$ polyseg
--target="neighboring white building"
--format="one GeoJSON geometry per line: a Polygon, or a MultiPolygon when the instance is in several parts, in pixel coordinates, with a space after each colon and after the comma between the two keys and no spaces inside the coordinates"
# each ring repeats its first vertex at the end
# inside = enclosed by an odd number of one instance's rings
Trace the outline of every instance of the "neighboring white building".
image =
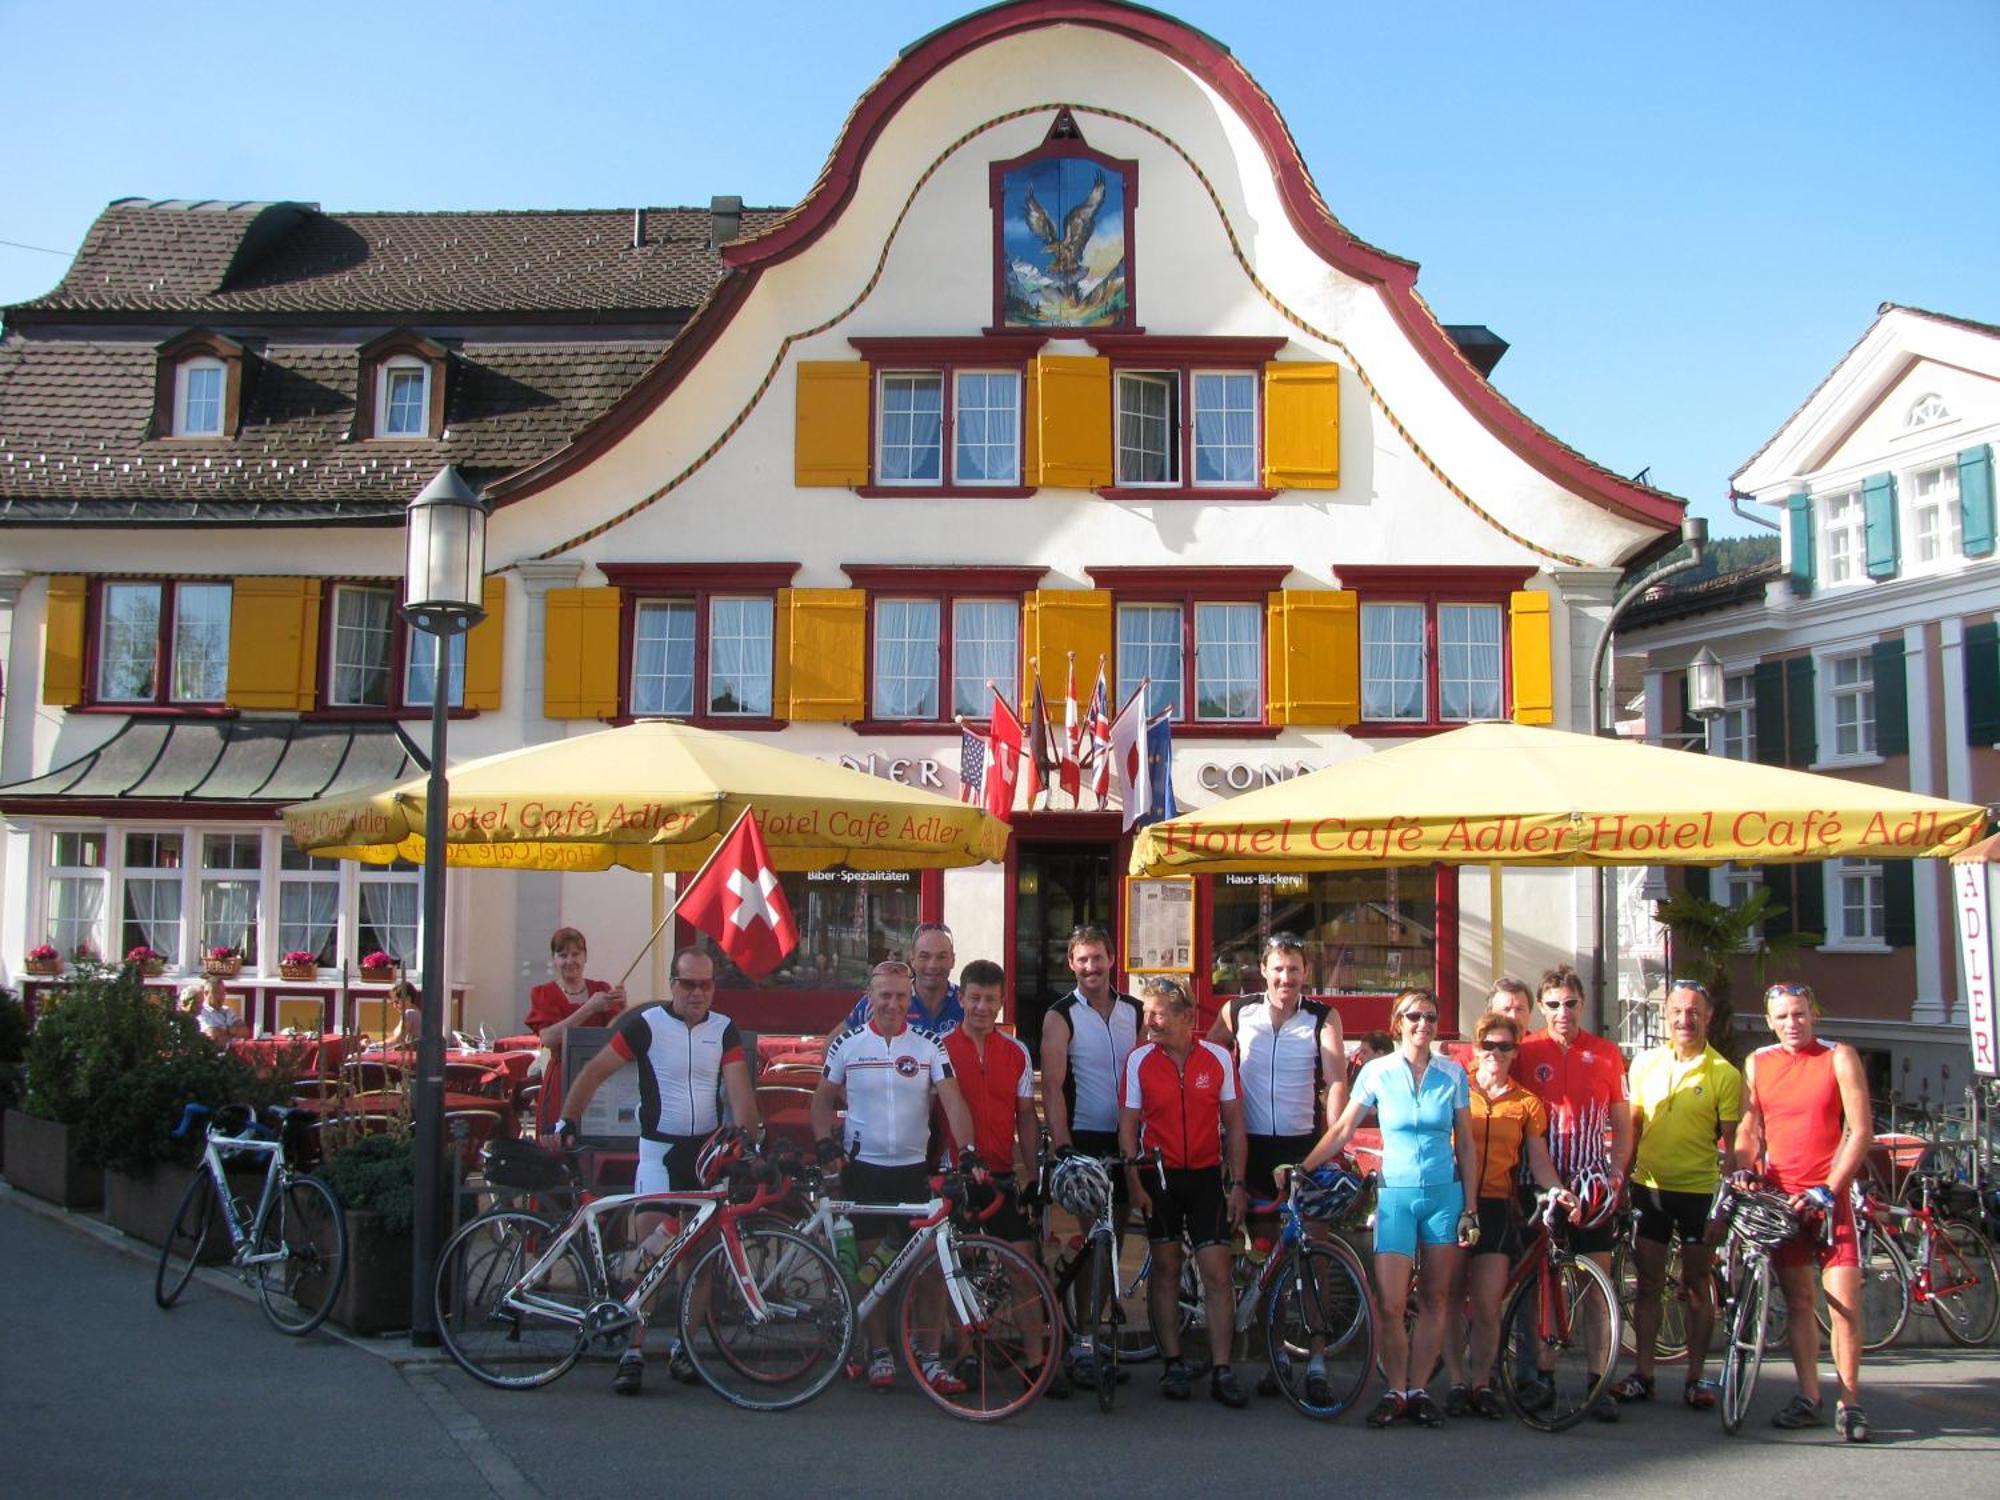
{"type": "MultiPolygon", "coordinates": [[[[1995,647],[2000,565],[1995,553],[1993,451],[2000,434],[2000,328],[1886,303],[1865,335],[1733,479],[1734,488],[1782,528],[1782,564],[1634,608],[1618,647],[1644,661],[1649,733],[1682,731],[1684,665],[1705,644],[1725,660],[1727,711],[1706,731],[1709,752],[1810,769],[1971,803],[2000,803],[2000,650],[1995,647]]],[[[1797,972],[1814,987],[1839,1034],[1870,1054],[1877,1086],[1956,1105],[1970,1067],[1945,868],[1939,863],[1835,861],[1789,868],[1723,869],[1706,875],[1709,895],[1730,903],[1763,882],[1791,909],[1784,922],[1825,936],[1797,972]]]]}
{"type": "MultiPolygon", "coordinates": [[[[485,707],[453,728],[454,759],[645,715],[676,715],[955,792],[961,744],[953,710],[980,716],[989,675],[1020,699],[1033,659],[1059,719],[1068,661],[1087,700],[1102,657],[1116,697],[1145,676],[1177,714],[1172,786],[1182,808],[1478,717],[1584,726],[1589,657],[1621,571],[1673,542],[1683,503],[1593,465],[1517,412],[1485,379],[1496,344],[1483,330],[1446,330],[1415,291],[1416,266],[1353,238],[1324,205],[1273,104],[1217,42],[1156,12],[1078,0],[985,9],[915,44],[864,94],[808,200],[722,251],[726,270],[660,361],[563,447],[490,485],[489,595],[502,607],[485,707]]],[[[886,879],[786,879],[806,935],[797,960],[760,990],[726,974],[722,1006],[753,1025],[821,1025],[920,916],[951,923],[960,957],[997,956],[1013,974],[1024,1035],[1068,984],[1061,956],[1073,922],[1121,923],[1127,843],[1117,814],[1057,800],[1056,810],[1019,812],[1006,866],[886,879]]],[[[1256,981],[1243,964],[1277,926],[1309,937],[1314,988],[1340,996],[1351,1027],[1377,1023],[1400,984],[1434,984],[1470,1015],[1491,972],[1485,883],[1443,869],[1279,878],[1203,877],[1196,884],[1195,981],[1206,1001],[1256,981]]],[[[399,531],[69,531],[18,526],[4,535],[14,573],[5,780],[42,777],[108,736],[40,703],[50,575],[390,577],[401,564],[399,531]]],[[[591,934],[595,972],[615,975],[650,925],[640,877],[455,874],[453,957],[488,1025],[516,1020],[558,920],[591,934]]],[[[1507,968],[1528,973],[1590,952],[1588,876],[1520,871],[1506,877],[1507,968]]],[[[16,806],[0,787],[9,823],[5,963],[48,932],[61,831],[106,820],[16,806]]],[[[287,877],[271,851],[260,899],[287,877]]],[[[1355,130],[1346,150],[1384,150],[1355,130]]]]}

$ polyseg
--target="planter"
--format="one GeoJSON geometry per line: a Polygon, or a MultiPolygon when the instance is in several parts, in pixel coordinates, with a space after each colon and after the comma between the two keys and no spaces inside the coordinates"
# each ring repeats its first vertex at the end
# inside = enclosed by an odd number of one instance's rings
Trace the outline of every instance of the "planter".
{"type": "Polygon", "coordinates": [[[138,966],[142,977],[150,979],[161,977],[165,972],[167,962],[163,959],[154,959],[141,962],[138,966]]]}
{"type": "Polygon", "coordinates": [[[411,1325],[412,1283],[414,1260],[412,1232],[385,1230],[380,1215],[373,1210],[351,1209],[345,1213],[348,1233],[348,1263],[345,1281],[330,1314],[330,1321],[352,1333],[368,1335],[406,1329],[411,1325]]]}
{"type": "Polygon", "coordinates": [[[5,1117],[5,1157],[9,1182],[20,1191],[70,1209],[99,1207],[103,1198],[104,1175],[101,1170],[87,1169],[81,1161],[74,1127],[33,1117],[18,1110],[8,1110],[5,1117]]]}
{"type": "MultiPolygon", "coordinates": [[[[127,1235],[156,1247],[165,1243],[193,1170],[179,1166],[157,1165],[136,1176],[109,1170],[103,1174],[103,1198],[106,1221],[127,1235]]],[[[225,1225],[213,1217],[201,1259],[204,1264],[225,1263],[230,1257],[230,1243],[225,1225]]],[[[261,1165],[253,1169],[227,1173],[233,1195],[254,1204],[262,1190],[263,1172],[261,1165]]]]}
{"type": "Polygon", "coordinates": [[[24,962],[25,971],[30,975],[44,977],[57,977],[63,972],[64,962],[60,959],[29,959],[24,962]]]}
{"type": "Polygon", "coordinates": [[[280,977],[287,982],[314,982],[318,976],[318,964],[302,964],[280,963],[279,968],[280,977]]]}
{"type": "Polygon", "coordinates": [[[364,966],[360,968],[360,979],[365,983],[388,984],[395,982],[397,972],[394,966],[364,966]]]}
{"type": "Polygon", "coordinates": [[[240,974],[243,962],[242,958],[226,959],[215,959],[211,958],[204,961],[204,974],[226,978],[233,978],[240,974]]]}

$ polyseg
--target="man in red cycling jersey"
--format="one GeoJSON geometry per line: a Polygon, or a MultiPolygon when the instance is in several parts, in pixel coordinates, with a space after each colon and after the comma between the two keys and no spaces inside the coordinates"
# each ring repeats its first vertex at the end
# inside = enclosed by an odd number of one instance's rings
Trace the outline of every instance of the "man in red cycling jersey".
{"type": "Polygon", "coordinates": [[[1774,1258],[1790,1316],[1789,1338],[1800,1392],[1772,1420],[1785,1430],[1815,1426],[1820,1422],[1819,1330],[1814,1310],[1813,1271],[1817,1265],[1831,1321],[1833,1354],[1840,1389],[1835,1426],[1846,1442],[1868,1442],[1870,1432],[1859,1402],[1862,1285],[1856,1229],[1849,1191],[1872,1146],[1872,1113],[1864,1068],[1854,1048],[1843,1043],[1827,1045],[1814,1037],[1817,1008],[1811,989],[1804,984],[1776,984],[1765,993],[1766,1016],[1778,1042],[1755,1051],[1744,1065],[1743,1114],[1734,1142],[1739,1175],[1761,1172],[1801,1210],[1815,1209],[1829,1217],[1831,1233],[1827,1240],[1801,1239],[1784,1246],[1774,1258]]]}
{"type": "Polygon", "coordinates": [[[1188,1400],[1192,1373],[1180,1356],[1178,1302],[1184,1239],[1192,1248],[1201,1278],[1212,1345],[1211,1396],[1237,1410],[1248,1404],[1231,1365],[1235,1313],[1232,1299],[1230,1235],[1244,1221],[1247,1144],[1233,1061],[1227,1049],[1194,1037],[1195,1004],[1176,980],[1157,977],[1143,984],[1146,1041],[1127,1058],[1119,1124],[1121,1155],[1133,1157],[1143,1148],[1161,1150],[1165,1180],[1127,1168],[1129,1200],[1145,1219],[1153,1254],[1148,1293],[1152,1323],[1167,1363],[1160,1384],[1167,1399],[1188,1400]],[[1223,1172],[1225,1138],[1229,1179],[1223,1172]]]}
{"type": "MultiPolygon", "coordinates": [[[[1005,1200],[991,1218],[983,1221],[979,1232],[1006,1240],[1033,1256],[1033,1231],[1019,1204],[1017,1164],[1021,1173],[1033,1174],[1040,1147],[1040,1124],[1035,1110],[1033,1062],[1024,1044],[997,1029],[1006,989],[1005,972],[998,963],[981,959],[967,963],[959,976],[959,994],[965,1020],[942,1041],[972,1120],[976,1152],[1005,1200]]],[[[952,1157],[964,1145],[946,1125],[945,1135],[952,1157]]]]}

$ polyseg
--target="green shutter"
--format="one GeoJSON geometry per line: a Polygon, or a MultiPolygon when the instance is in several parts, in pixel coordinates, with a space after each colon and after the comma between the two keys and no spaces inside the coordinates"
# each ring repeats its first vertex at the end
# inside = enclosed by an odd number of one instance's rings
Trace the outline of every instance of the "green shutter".
{"type": "Polygon", "coordinates": [[[1784,667],[1780,661],[1758,661],[1753,672],[1756,760],[1762,764],[1785,765],[1784,667]]]}
{"type": "Polygon", "coordinates": [[[1969,743],[1989,746],[2000,742],[2000,623],[1985,621],[1967,626],[1964,641],[1964,669],[1969,743]]]}
{"type": "Polygon", "coordinates": [[[1813,660],[1808,656],[1798,656],[1784,662],[1786,682],[1786,748],[1784,764],[1796,768],[1807,768],[1813,763],[1816,755],[1816,737],[1813,660]]]}
{"type": "Polygon", "coordinates": [[[1992,554],[1995,548],[1995,506],[1992,452],[1990,444],[1961,451],[1958,457],[1958,479],[1962,534],[1962,549],[1965,556],[1980,557],[1992,554]]]}
{"type": "Polygon", "coordinates": [[[1884,910],[1884,939],[1892,947],[1913,947],[1916,943],[1916,923],[1913,861],[1907,860],[1884,860],[1883,866],[1884,910]]]}
{"type": "Polygon", "coordinates": [[[1698,753],[1705,753],[1707,746],[1706,732],[1704,724],[1692,714],[1690,705],[1691,693],[1691,683],[1690,674],[1684,671],[1676,677],[1676,695],[1679,721],[1678,730],[1682,738],[1679,743],[1698,753]]]}
{"type": "Polygon", "coordinates": [[[1802,597],[1811,593],[1815,576],[1812,529],[1811,496],[1800,492],[1789,497],[1787,502],[1791,559],[1790,578],[1794,593],[1802,597]]]}
{"type": "Polygon", "coordinates": [[[1824,865],[1821,861],[1793,866],[1793,891],[1794,915],[1792,928],[1794,932],[1818,934],[1823,941],[1826,930],[1824,865]]]}
{"type": "Polygon", "coordinates": [[[1796,929],[1797,919],[1793,891],[1795,869],[1789,866],[1762,866],[1757,871],[1760,883],[1769,893],[1774,913],[1762,924],[1766,937],[1789,934],[1796,929]]]}
{"type": "Polygon", "coordinates": [[[1897,527],[1896,483],[1893,474],[1885,473],[1868,477],[1863,486],[1866,568],[1869,577],[1879,579],[1894,577],[1899,567],[1897,527]]]}
{"type": "Polygon", "coordinates": [[[1884,756],[1909,754],[1909,734],[1905,648],[1903,638],[1899,635],[1874,642],[1871,649],[1875,722],[1876,752],[1884,756]]]}

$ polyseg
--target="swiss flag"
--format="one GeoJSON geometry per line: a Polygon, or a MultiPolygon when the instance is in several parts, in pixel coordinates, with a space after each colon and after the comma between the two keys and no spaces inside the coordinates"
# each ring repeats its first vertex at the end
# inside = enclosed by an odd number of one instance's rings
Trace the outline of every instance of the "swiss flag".
{"type": "Polygon", "coordinates": [[[797,946],[799,932],[754,817],[747,810],[685,892],[679,904],[678,913],[698,929],[710,935],[731,961],[751,979],[763,979],[797,946]]]}

